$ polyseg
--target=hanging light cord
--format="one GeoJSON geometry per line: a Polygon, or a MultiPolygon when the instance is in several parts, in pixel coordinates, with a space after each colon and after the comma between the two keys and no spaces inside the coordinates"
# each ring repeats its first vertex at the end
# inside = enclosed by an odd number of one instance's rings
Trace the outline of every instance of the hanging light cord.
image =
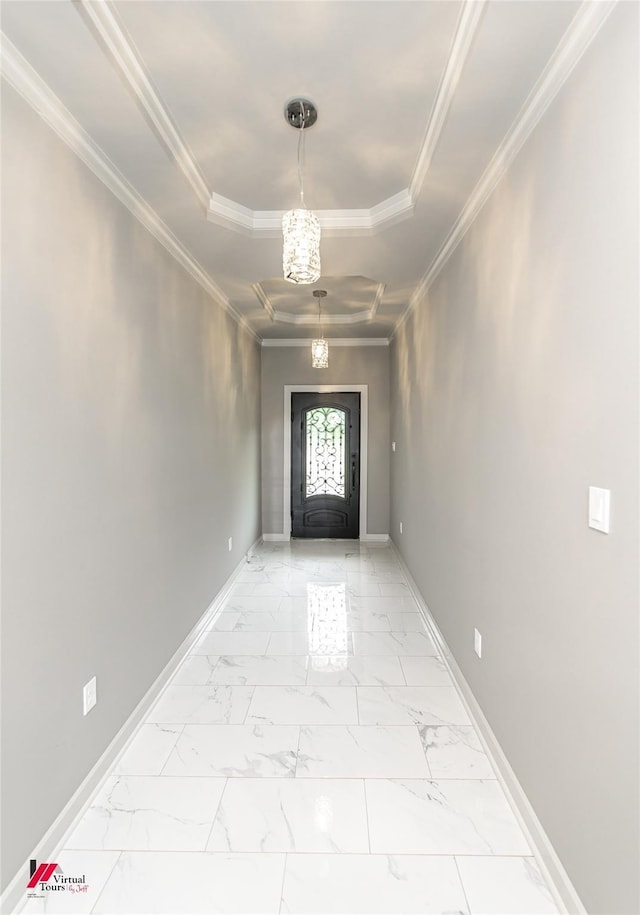
{"type": "Polygon", "coordinates": [[[324,340],[323,336],[321,318],[321,299],[319,296],[318,301],[318,307],[319,313],[318,318],[319,322],[318,327],[319,325],[319,330],[320,338],[324,340]]]}
{"type": "Polygon", "coordinates": [[[300,194],[301,208],[306,209],[304,201],[303,167],[304,163],[304,142],[305,120],[304,104],[301,100],[300,104],[301,118],[301,124],[298,142],[297,157],[298,179],[299,177],[300,194]]]}

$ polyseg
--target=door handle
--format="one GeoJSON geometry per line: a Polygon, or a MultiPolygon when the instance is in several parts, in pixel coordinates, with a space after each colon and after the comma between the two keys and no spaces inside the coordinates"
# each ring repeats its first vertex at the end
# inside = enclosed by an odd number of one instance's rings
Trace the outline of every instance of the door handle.
{"type": "Polygon", "coordinates": [[[355,489],[356,479],[356,462],[354,458],[352,461],[352,480],[351,482],[352,490],[355,489]]]}

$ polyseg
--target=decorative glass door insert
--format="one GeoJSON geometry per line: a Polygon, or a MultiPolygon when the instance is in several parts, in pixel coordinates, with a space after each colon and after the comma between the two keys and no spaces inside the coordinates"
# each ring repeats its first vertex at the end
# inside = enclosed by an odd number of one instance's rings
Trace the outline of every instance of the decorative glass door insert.
{"type": "Polygon", "coordinates": [[[346,412],[338,408],[322,406],[307,410],[305,416],[306,458],[305,497],[327,495],[345,498],[345,478],[346,456],[345,442],[346,424],[346,412]]]}

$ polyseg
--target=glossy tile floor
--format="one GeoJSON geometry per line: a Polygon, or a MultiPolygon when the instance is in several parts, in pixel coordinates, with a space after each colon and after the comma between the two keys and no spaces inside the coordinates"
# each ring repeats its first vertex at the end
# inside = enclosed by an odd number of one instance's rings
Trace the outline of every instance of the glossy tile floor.
{"type": "Polygon", "coordinates": [[[65,874],[85,873],[90,890],[85,894],[51,894],[44,902],[32,900],[25,911],[116,913],[257,913],[346,913],[488,913],[543,915],[557,910],[436,648],[427,633],[391,547],[338,541],[262,545],[240,574],[222,610],[191,651],[57,858],[65,874]]]}

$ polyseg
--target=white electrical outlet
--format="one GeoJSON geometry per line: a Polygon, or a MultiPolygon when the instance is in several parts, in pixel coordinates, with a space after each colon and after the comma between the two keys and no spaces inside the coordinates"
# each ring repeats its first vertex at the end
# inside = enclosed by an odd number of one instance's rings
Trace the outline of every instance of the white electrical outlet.
{"type": "Polygon", "coordinates": [[[474,648],[475,652],[480,659],[482,655],[482,637],[478,630],[474,628],[474,648]]]}
{"type": "Polygon", "coordinates": [[[97,678],[94,676],[83,688],[83,714],[86,716],[89,712],[97,703],[97,678]]]}
{"type": "Polygon", "coordinates": [[[396,443],[394,440],[391,444],[392,447],[392,451],[395,452],[396,450],[396,443]]]}
{"type": "Polygon", "coordinates": [[[228,540],[228,549],[230,553],[232,551],[233,545],[232,537],[229,537],[228,540]]]}
{"type": "Polygon", "coordinates": [[[400,521],[399,526],[399,531],[401,535],[403,532],[403,525],[402,521],[400,521]]]}

